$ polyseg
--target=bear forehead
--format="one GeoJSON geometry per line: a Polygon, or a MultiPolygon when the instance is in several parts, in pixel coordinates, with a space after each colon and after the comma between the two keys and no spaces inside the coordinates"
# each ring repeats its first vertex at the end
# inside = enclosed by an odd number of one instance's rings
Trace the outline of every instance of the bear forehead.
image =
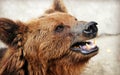
{"type": "Polygon", "coordinates": [[[69,26],[75,25],[77,21],[76,22],[76,18],[71,15],[70,15],[66,13],[61,13],[57,12],[59,13],[46,14],[37,19],[32,20],[28,22],[28,25],[31,30],[31,28],[34,29],[42,28],[49,27],[55,27],[60,24],[66,25],[69,26]],[[47,25],[47,26],[46,27],[46,25],[47,25]]]}

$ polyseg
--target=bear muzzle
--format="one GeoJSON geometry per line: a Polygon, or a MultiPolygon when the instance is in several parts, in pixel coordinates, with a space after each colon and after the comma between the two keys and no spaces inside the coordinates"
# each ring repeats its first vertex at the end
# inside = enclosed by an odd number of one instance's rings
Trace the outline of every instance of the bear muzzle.
{"type": "Polygon", "coordinates": [[[99,49],[95,42],[96,41],[92,41],[89,39],[92,39],[96,37],[97,35],[98,30],[97,25],[97,23],[93,21],[91,22],[86,23],[88,22],[79,22],[75,25],[73,26],[71,30],[73,37],[72,43],[70,49],[75,52],[80,53],[84,55],[92,55],[93,56],[97,54],[99,49]]]}

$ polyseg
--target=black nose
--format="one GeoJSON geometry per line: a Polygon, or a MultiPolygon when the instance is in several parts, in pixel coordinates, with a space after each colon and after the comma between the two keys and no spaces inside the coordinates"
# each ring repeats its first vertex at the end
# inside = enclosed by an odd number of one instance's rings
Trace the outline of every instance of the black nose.
{"type": "Polygon", "coordinates": [[[90,22],[86,24],[86,28],[83,30],[83,34],[87,37],[92,37],[92,38],[96,37],[98,30],[97,25],[96,27],[97,23],[92,21],[93,22],[90,22]]]}

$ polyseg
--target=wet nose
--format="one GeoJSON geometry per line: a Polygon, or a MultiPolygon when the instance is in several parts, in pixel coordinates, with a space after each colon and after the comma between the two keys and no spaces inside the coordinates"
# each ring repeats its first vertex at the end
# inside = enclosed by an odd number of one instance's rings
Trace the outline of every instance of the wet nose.
{"type": "Polygon", "coordinates": [[[97,25],[96,27],[97,23],[92,21],[92,22],[87,23],[85,29],[83,31],[84,36],[87,37],[92,37],[92,38],[96,37],[98,30],[97,25]]]}

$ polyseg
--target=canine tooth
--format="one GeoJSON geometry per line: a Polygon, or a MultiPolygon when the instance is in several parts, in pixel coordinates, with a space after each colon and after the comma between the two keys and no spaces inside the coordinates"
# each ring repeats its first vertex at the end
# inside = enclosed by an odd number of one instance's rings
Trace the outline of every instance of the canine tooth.
{"type": "Polygon", "coordinates": [[[92,47],[90,45],[86,43],[86,46],[88,50],[92,47]]]}
{"type": "Polygon", "coordinates": [[[96,40],[94,39],[93,43],[96,44],[96,40]]]}

